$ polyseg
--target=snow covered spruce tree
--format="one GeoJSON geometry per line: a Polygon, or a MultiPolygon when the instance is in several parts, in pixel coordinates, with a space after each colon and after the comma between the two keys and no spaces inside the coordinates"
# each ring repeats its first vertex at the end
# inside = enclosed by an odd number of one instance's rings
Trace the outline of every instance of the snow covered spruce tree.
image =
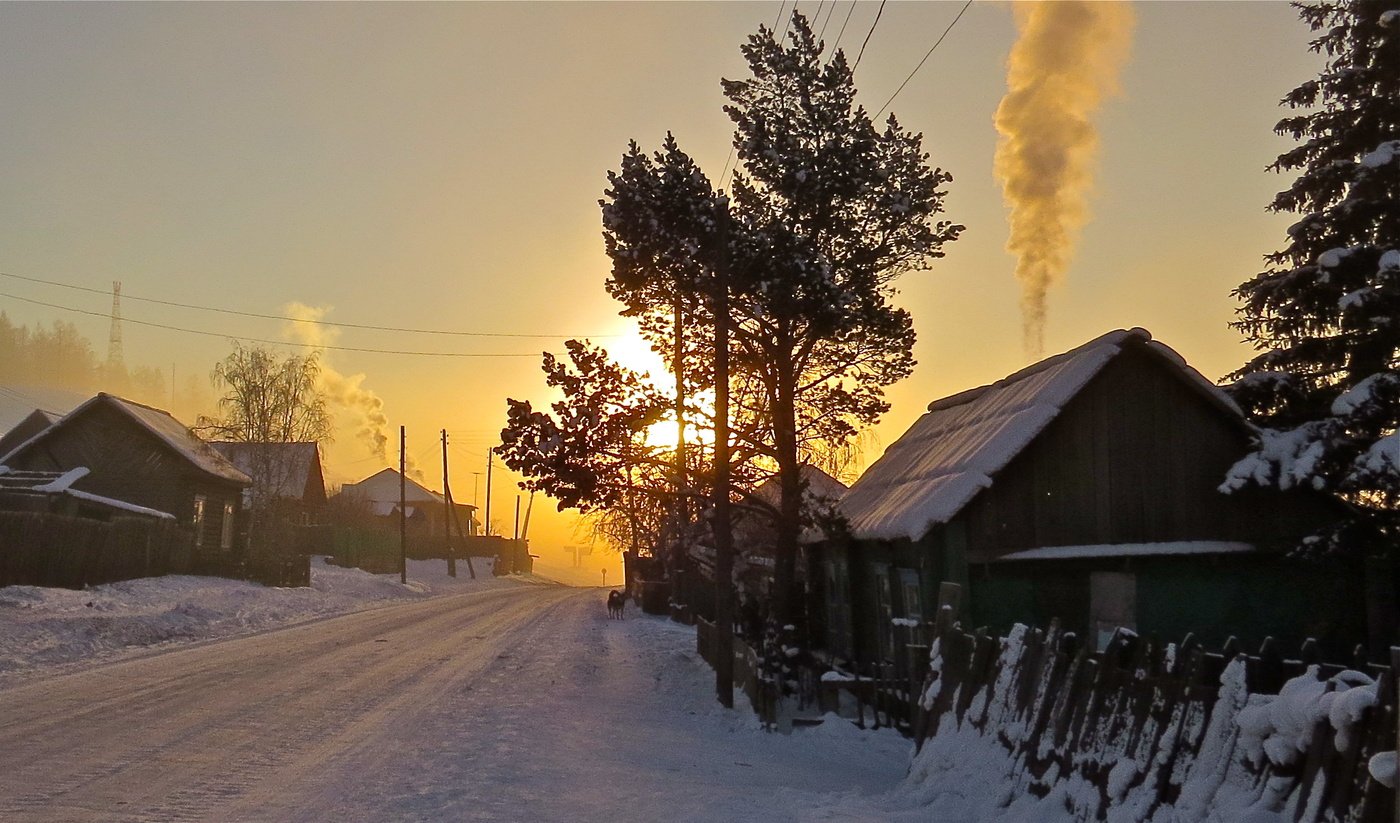
{"type": "Polygon", "coordinates": [[[1297,3],[1302,17],[1319,35],[1311,47],[1328,58],[1322,75],[1296,88],[1282,103],[1300,112],[1281,121],[1275,129],[1301,143],[1278,158],[1271,170],[1299,175],[1290,188],[1278,194],[1269,209],[1300,214],[1283,248],[1267,257],[1268,269],[1236,289],[1243,304],[1237,324],[1260,353],[1237,373],[1232,394],[1264,428],[1256,451],[1232,467],[1225,489],[1235,489],[1251,483],[1281,488],[1307,486],[1337,494],[1354,514],[1308,542],[1317,551],[1377,550],[1400,539],[1400,260],[1400,4],[1395,0],[1297,3]]]}
{"type": "MultiPolygon", "coordinates": [[[[815,449],[842,444],[888,409],[883,389],[912,371],[914,334],[909,313],[891,304],[898,275],[926,267],[963,228],[940,219],[948,173],[929,166],[920,135],[906,131],[892,114],[879,130],[856,101],[852,70],[839,50],[827,60],[805,17],[795,11],[786,45],[764,26],[741,47],[752,77],[723,82],[737,159],[730,200],[725,201],[673,137],[651,157],[632,144],[602,199],[604,234],[614,269],[607,288],[631,316],[659,318],[678,296],[701,319],[717,255],[723,255],[729,271],[733,381],[758,388],[753,401],[762,420],[751,447],[776,468],[781,488],[772,612],[782,622],[792,621],[794,566],[802,516],[801,464],[815,449]],[[728,207],[727,246],[716,249],[716,209],[728,207]]],[[[642,323],[645,332],[664,335],[667,323],[642,323]]],[[[653,342],[665,351],[667,342],[653,335],[653,342]]]]}

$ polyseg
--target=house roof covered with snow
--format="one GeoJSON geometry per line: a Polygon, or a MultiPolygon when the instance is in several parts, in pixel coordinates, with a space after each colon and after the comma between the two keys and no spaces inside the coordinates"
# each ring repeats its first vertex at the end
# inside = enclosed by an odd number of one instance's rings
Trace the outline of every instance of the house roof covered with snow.
{"type": "MultiPolygon", "coordinates": [[[[387,468],[356,483],[347,483],[342,486],[341,493],[369,502],[377,512],[390,513],[396,511],[400,498],[399,483],[400,473],[392,468],[387,468]],[[377,504],[390,504],[387,508],[377,504]]],[[[442,494],[428,489],[410,478],[404,477],[404,499],[409,504],[430,504],[443,505],[445,499],[442,494]]],[[[475,508],[467,504],[463,504],[454,499],[454,505],[475,508]]]]}
{"type": "Polygon", "coordinates": [[[0,439],[0,455],[4,455],[61,419],[62,415],[41,409],[35,409],[26,416],[14,424],[0,439]]]}
{"type": "Polygon", "coordinates": [[[170,520],[176,519],[172,514],[109,497],[98,495],[72,488],[74,483],[89,473],[87,468],[78,468],[63,472],[18,471],[0,464],[0,496],[6,493],[24,495],[65,496],[106,509],[123,513],[170,520]]]}
{"type": "Polygon", "coordinates": [[[1239,409],[1221,390],[1185,363],[1178,353],[1153,339],[1145,329],[1112,331],[1067,352],[1044,359],[994,383],[940,399],[855,482],[839,504],[854,536],[863,539],[919,539],[933,527],[951,520],[984,489],[990,487],[996,475],[1054,421],[1066,404],[1127,347],[1137,346],[1151,353],[1221,410],[1244,423],[1239,409]]]}
{"type": "Polygon", "coordinates": [[[324,503],[325,494],[319,447],[315,442],[259,443],[224,441],[214,441],[209,444],[252,479],[255,490],[271,497],[324,503]]]}
{"type": "Polygon", "coordinates": [[[114,409],[162,441],[176,453],[198,469],[218,478],[246,485],[252,480],[211,446],[168,412],[105,393],[100,393],[80,405],[46,428],[0,457],[0,464],[31,448],[75,420],[80,418],[99,406],[114,409]]]}

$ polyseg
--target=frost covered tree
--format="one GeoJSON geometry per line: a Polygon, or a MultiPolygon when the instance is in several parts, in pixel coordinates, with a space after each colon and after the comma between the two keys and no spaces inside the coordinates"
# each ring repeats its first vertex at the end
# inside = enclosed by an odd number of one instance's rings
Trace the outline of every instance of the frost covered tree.
{"type": "Polygon", "coordinates": [[[774,612],[787,621],[802,512],[801,466],[805,455],[844,443],[888,409],[883,390],[912,371],[914,334],[909,313],[891,303],[898,276],[927,267],[963,229],[939,217],[949,174],[929,165],[920,134],[908,132],[892,114],[880,128],[857,102],[852,70],[840,50],[827,60],[804,15],[794,12],[786,44],[764,26],[742,46],[751,77],[723,82],[737,160],[729,200],[724,199],[672,136],[651,156],[633,144],[610,179],[602,202],[605,240],[614,267],[607,287],[664,352],[665,314],[678,302],[703,325],[716,255],[723,255],[729,272],[733,380],[753,388],[748,409],[761,421],[747,446],[776,468],[782,490],[776,526],[774,612]],[[728,244],[716,248],[717,209],[728,209],[728,244]]]}
{"type": "Polygon", "coordinates": [[[211,374],[213,385],[224,392],[217,400],[220,416],[200,416],[195,428],[203,437],[253,443],[328,442],[333,438],[333,424],[326,395],[316,384],[320,369],[319,354],[279,356],[267,348],[236,343],[233,352],[215,366],[211,374]]]}
{"type": "Polygon", "coordinates": [[[1237,288],[1236,295],[1243,303],[1237,324],[1260,353],[1237,373],[1231,393],[1263,428],[1257,450],[1233,467],[1224,487],[1233,490],[1249,484],[1281,488],[1308,486],[1333,493],[1349,503],[1354,516],[1309,541],[1316,550],[1338,550],[1381,546],[1400,536],[1400,245],[1400,4],[1393,0],[1297,3],[1301,16],[1318,35],[1311,48],[1327,57],[1322,75],[1297,87],[1282,102],[1297,113],[1282,120],[1275,130],[1300,142],[1269,167],[1276,172],[1299,174],[1291,187],[1277,195],[1269,210],[1300,214],[1283,248],[1267,257],[1268,269],[1237,288]]]}

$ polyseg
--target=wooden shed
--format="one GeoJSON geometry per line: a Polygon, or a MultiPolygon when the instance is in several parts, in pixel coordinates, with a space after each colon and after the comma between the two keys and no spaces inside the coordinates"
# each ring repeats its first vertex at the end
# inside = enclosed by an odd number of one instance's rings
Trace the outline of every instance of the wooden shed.
{"type": "Polygon", "coordinates": [[[0,457],[0,463],[18,471],[63,472],[85,467],[90,471],[72,484],[72,489],[172,514],[181,525],[192,529],[195,550],[226,552],[242,548],[235,545],[236,523],[250,478],[167,412],[102,392],[0,457]]]}
{"type": "Polygon", "coordinates": [[[1216,642],[1232,634],[1256,643],[1267,634],[1296,641],[1309,634],[1346,648],[1365,639],[1365,611],[1359,571],[1340,564],[1308,565],[1287,555],[1303,536],[1335,512],[1331,499],[1309,492],[1219,491],[1227,471],[1250,447],[1253,429],[1226,395],[1143,329],[1117,330],[992,383],[933,402],[926,413],[855,483],[841,501],[851,538],[818,546],[812,613],[828,648],[837,656],[876,659],[893,656],[899,627],[926,624],[935,614],[940,583],[959,583],[965,596],[960,615],[966,624],[1004,630],[1014,622],[1044,625],[1054,618],[1097,644],[1118,626],[1177,639],[1189,631],[1216,642]]]}

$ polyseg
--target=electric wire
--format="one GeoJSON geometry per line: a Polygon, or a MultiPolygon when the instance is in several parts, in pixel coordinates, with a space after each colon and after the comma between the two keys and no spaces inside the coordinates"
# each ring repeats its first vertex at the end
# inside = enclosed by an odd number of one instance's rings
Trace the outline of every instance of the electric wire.
{"type": "MultiPolygon", "coordinates": [[[[124,292],[121,297],[125,300],[245,317],[311,324],[325,326],[366,330],[453,336],[539,339],[592,338],[608,338],[622,336],[613,334],[591,335],[539,334],[475,332],[384,326],[267,314],[191,304],[137,296],[124,292]]],[[[26,276],[0,271],[0,276],[13,279],[104,295],[111,295],[110,291],[96,288],[26,276]]]]}
{"type": "Polygon", "coordinates": [[[831,54],[828,59],[828,64],[837,50],[857,3],[860,0],[851,0],[851,4],[845,17],[843,23],[831,48],[831,54]]]}
{"type": "Polygon", "coordinates": [[[881,0],[877,13],[870,29],[864,39],[861,46],[856,60],[852,67],[852,71],[859,66],[865,50],[879,22],[887,0],[881,0]]]}
{"type": "MultiPolygon", "coordinates": [[[[212,337],[273,345],[323,350],[409,356],[474,358],[505,358],[540,357],[540,353],[473,353],[393,350],[284,341],[193,329],[123,317],[121,322],[173,331],[212,337]]],[[[86,310],[0,292],[0,297],[89,316],[104,318],[111,317],[108,313],[86,310]]]]}
{"type": "Polygon", "coordinates": [[[924,56],[876,114],[875,119],[879,118],[890,106],[896,97],[900,93],[949,34],[972,4],[973,0],[967,0],[955,17],[924,56]]]}
{"type": "MultiPolygon", "coordinates": [[[[826,8],[826,22],[823,22],[821,31],[816,36],[816,42],[822,42],[822,38],[826,38],[826,26],[832,22],[832,11],[836,6],[836,0],[832,0],[832,4],[826,8]]],[[[816,19],[822,17],[822,4],[818,3],[816,6],[816,18],[812,19],[812,24],[816,26],[816,19]]]]}

